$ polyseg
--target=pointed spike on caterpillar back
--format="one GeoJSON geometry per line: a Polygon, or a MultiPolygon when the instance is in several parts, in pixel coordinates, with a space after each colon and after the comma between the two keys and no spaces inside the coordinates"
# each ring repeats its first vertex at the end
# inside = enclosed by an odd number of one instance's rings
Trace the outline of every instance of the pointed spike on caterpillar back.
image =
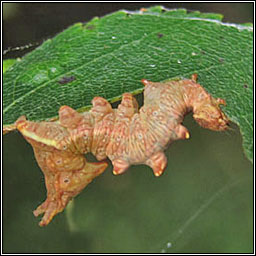
{"type": "Polygon", "coordinates": [[[64,127],[73,129],[78,126],[78,125],[82,120],[83,119],[82,115],[70,107],[65,105],[63,106],[61,106],[59,110],[59,118],[60,124],[64,127]]]}
{"type": "Polygon", "coordinates": [[[217,101],[216,99],[218,105],[222,105],[226,106],[226,101],[224,99],[218,98],[217,97],[217,101]]]}
{"type": "Polygon", "coordinates": [[[138,104],[136,100],[131,93],[125,93],[122,95],[122,99],[121,104],[119,104],[116,115],[117,115],[117,121],[120,117],[123,118],[125,117],[132,118],[134,114],[138,112],[138,104]]]}
{"type": "Polygon", "coordinates": [[[192,81],[197,82],[198,76],[195,72],[193,75],[192,73],[191,79],[192,81]]]}
{"type": "Polygon", "coordinates": [[[146,79],[142,79],[141,81],[144,86],[146,86],[152,81],[150,81],[146,79]]]}
{"type": "Polygon", "coordinates": [[[93,105],[92,109],[90,111],[94,117],[96,121],[96,122],[103,119],[106,115],[113,112],[111,104],[105,99],[101,97],[94,97],[92,101],[92,105],[93,105]]]}
{"type": "Polygon", "coordinates": [[[15,123],[16,127],[18,130],[22,129],[22,128],[25,124],[27,120],[25,116],[23,116],[25,115],[21,116],[17,119],[15,123]]]}

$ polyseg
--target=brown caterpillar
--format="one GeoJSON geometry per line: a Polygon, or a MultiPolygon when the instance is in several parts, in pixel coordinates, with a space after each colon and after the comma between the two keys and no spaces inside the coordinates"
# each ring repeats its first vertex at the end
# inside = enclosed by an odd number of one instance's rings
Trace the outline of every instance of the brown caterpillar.
{"type": "Polygon", "coordinates": [[[59,110],[59,120],[54,122],[31,122],[21,117],[11,126],[6,131],[18,129],[32,146],[38,163],[45,176],[47,195],[47,200],[34,211],[35,216],[44,213],[44,217],[39,224],[43,226],[48,224],[57,213],[63,210],[71,198],[75,196],[94,178],[103,172],[107,166],[107,162],[91,163],[87,162],[84,154],[91,152],[96,156],[97,160],[102,161],[108,157],[113,163],[113,174],[122,174],[130,165],[143,163],[151,167],[155,176],[161,176],[167,164],[167,160],[163,152],[166,147],[174,140],[190,138],[188,130],[181,124],[186,113],[192,111],[195,119],[202,127],[217,131],[222,131],[228,128],[228,119],[220,109],[219,104],[225,104],[225,100],[219,98],[215,99],[196,82],[197,75],[193,74],[191,79],[175,80],[164,82],[153,82],[143,79],[142,82],[145,86],[144,95],[144,104],[139,111],[136,99],[129,93],[124,93],[120,104],[117,109],[113,109],[108,101],[100,97],[95,97],[92,101],[93,106],[91,110],[82,114],[67,106],[62,106],[59,110]]]}

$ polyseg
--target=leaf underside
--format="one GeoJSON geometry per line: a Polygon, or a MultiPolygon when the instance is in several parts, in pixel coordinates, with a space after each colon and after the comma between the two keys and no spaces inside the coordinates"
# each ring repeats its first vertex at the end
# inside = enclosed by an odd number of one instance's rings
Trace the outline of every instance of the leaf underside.
{"type": "Polygon", "coordinates": [[[205,14],[198,12],[187,13],[185,9],[168,10],[162,7],[153,7],[147,10],[134,12],[119,11],[101,18],[96,18],[85,24],[79,23],[70,27],[52,39],[45,41],[42,45],[25,56],[6,70],[3,79],[3,125],[13,124],[19,116],[24,115],[30,120],[46,120],[57,116],[59,107],[65,104],[81,111],[89,109],[93,97],[101,96],[112,102],[118,101],[124,92],[140,93],[143,89],[140,79],[145,78],[154,81],[161,81],[175,77],[189,77],[194,73],[198,74],[200,84],[214,96],[226,99],[227,105],[224,109],[230,120],[239,125],[243,138],[243,145],[247,156],[252,162],[253,152],[253,29],[247,25],[226,24],[221,22],[222,15],[216,14],[205,14]]]}

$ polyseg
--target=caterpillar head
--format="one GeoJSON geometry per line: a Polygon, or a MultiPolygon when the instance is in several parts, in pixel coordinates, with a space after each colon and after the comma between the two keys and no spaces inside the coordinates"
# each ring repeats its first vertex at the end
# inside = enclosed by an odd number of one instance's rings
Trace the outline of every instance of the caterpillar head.
{"type": "Polygon", "coordinates": [[[220,105],[226,105],[226,104],[225,100],[218,98],[216,99],[212,98],[208,101],[202,104],[194,109],[194,114],[193,116],[195,120],[199,123],[199,125],[205,128],[216,131],[222,131],[227,129],[228,127],[228,119],[219,106],[220,105]]]}

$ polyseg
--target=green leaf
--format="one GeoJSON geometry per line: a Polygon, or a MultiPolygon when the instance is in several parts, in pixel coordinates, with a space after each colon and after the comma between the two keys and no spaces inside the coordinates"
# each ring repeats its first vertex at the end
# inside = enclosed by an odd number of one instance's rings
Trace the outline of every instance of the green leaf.
{"type": "Polygon", "coordinates": [[[187,14],[186,9],[168,10],[158,6],[147,10],[134,12],[120,11],[101,18],[95,18],[87,24],[75,24],[52,39],[46,41],[39,47],[25,56],[10,69],[5,72],[3,91],[3,121],[5,125],[12,124],[19,116],[26,115],[29,120],[44,120],[57,116],[58,110],[61,105],[68,105],[81,111],[88,109],[93,96],[102,96],[113,102],[119,100],[123,92],[130,92],[137,94],[143,90],[140,80],[144,78],[154,81],[160,81],[179,76],[188,77],[193,73],[198,73],[200,82],[213,96],[223,98],[228,102],[225,111],[230,119],[240,126],[243,137],[243,145],[248,158],[252,161],[253,142],[252,137],[253,95],[252,91],[253,85],[253,34],[251,26],[221,23],[222,14],[203,14],[196,11],[187,14]]]}
{"type": "Polygon", "coordinates": [[[216,22],[223,16],[216,14],[202,14],[198,11],[187,14],[185,9],[167,11],[161,7],[153,7],[144,12],[129,12],[121,11],[104,17],[100,19],[96,18],[86,24],[76,24],[24,57],[21,62],[16,64],[4,77],[4,124],[11,124],[21,115],[25,114],[31,120],[43,120],[57,115],[58,108],[65,104],[75,108],[87,109],[91,100],[96,95],[102,96],[113,102],[119,99],[122,93],[127,91],[137,93],[143,90],[139,80],[144,77],[151,80],[158,81],[177,76],[188,76],[195,72],[199,73],[199,82],[209,90],[212,94],[227,99],[227,105],[226,112],[231,120],[240,125],[244,140],[244,146],[248,157],[252,160],[252,30],[245,26],[216,22]]]}
{"type": "Polygon", "coordinates": [[[3,60],[3,75],[6,71],[7,70],[12,66],[18,61],[20,61],[20,59],[6,59],[8,60],[3,60]]]}

